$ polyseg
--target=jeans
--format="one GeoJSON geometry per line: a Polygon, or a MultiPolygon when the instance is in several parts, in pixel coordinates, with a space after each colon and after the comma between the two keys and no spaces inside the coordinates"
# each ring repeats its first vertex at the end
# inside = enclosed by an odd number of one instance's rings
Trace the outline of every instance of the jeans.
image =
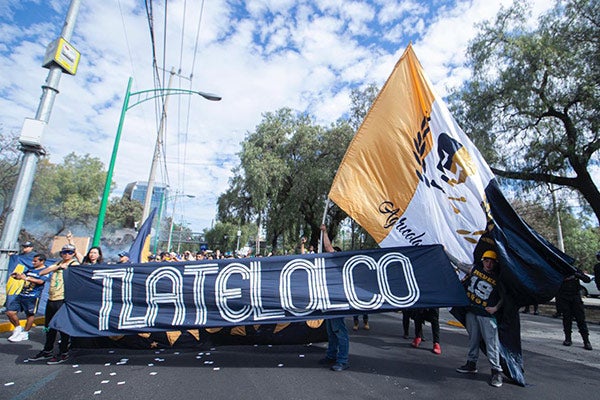
{"type": "Polygon", "coordinates": [[[492,368],[497,371],[501,372],[502,368],[500,364],[498,332],[496,318],[477,315],[471,312],[467,312],[466,317],[466,326],[469,336],[469,350],[467,360],[477,363],[479,352],[480,341],[483,339],[486,347],[487,356],[492,368]]]}
{"type": "Polygon", "coordinates": [[[343,317],[341,318],[326,319],[326,326],[328,337],[328,346],[326,356],[328,358],[336,361],[337,363],[344,364],[348,364],[349,346],[349,335],[343,317]]]}

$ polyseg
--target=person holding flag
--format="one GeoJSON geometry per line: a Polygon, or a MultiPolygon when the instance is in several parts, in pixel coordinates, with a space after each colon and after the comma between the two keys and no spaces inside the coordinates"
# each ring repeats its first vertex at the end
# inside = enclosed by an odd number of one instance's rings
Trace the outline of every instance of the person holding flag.
{"type": "Polygon", "coordinates": [[[495,316],[503,303],[497,287],[498,277],[497,255],[495,251],[488,250],[483,253],[482,260],[470,268],[465,268],[463,264],[458,264],[459,269],[464,267],[463,272],[468,274],[465,279],[467,296],[470,302],[466,312],[466,326],[469,337],[469,349],[466,364],[455,370],[460,373],[477,373],[477,362],[479,354],[479,348],[481,340],[485,342],[486,354],[492,368],[491,378],[489,382],[491,386],[498,387],[502,386],[502,368],[500,364],[498,326],[495,316]]]}

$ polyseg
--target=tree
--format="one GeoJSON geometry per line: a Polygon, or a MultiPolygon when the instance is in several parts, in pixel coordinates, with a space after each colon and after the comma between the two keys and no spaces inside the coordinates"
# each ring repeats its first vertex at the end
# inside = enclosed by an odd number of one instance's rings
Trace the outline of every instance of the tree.
{"type": "Polygon", "coordinates": [[[39,221],[47,221],[56,225],[56,236],[69,227],[76,225],[83,225],[90,228],[96,221],[102,192],[106,176],[102,162],[98,159],[89,155],[79,156],[74,153],[71,153],[64,158],[63,164],[52,164],[46,159],[42,160],[38,165],[37,171],[32,190],[28,209],[35,219],[39,221]]]}
{"type": "MultiPolygon", "coordinates": [[[[341,121],[327,128],[315,124],[308,115],[296,113],[286,107],[275,112],[263,114],[263,119],[254,132],[250,133],[242,144],[240,155],[240,165],[236,168],[228,190],[219,199],[219,218],[222,222],[239,223],[256,220],[267,233],[268,241],[274,252],[278,247],[288,249],[296,246],[301,235],[310,235],[310,242],[316,246],[326,197],[335,173],[353,133],[348,123],[341,121]]],[[[332,232],[337,232],[336,227],[346,215],[338,209],[330,212],[332,232]]]]}
{"type": "Polygon", "coordinates": [[[530,13],[522,1],[518,1],[510,8],[501,10],[493,23],[484,23],[479,34],[469,46],[468,53],[473,76],[452,99],[454,113],[459,123],[475,142],[497,175],[530,183],[551,183],[576,189],[588,203],[600,222],[600,192],[589,168],[598,165],[600,142],[600,2],[592,0],[556,1],[554,8],[541,17],[536,28],[530,28],[530,13]]]}
{"type": "Polygon", "coordinates": [[[143,212],[143,205],[138,201],[129,199],[125,197],[112,198],[107,208],[106,217],[106,225],[118,228],[130,228],[135,229],[135,222],[141,220],[143,212]]]}

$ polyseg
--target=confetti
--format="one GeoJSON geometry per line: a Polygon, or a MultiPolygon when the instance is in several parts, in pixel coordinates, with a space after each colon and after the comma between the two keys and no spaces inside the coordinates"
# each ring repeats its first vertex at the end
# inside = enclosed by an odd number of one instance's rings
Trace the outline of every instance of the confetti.
{"type": "Polygon", "coordinates": [[[204,353],[208,356],[209,356],[212,354],[209,352],[204,353]]]}
{"type": "Polygon", "coordinates": [[[200,359],[203,357],[201,356],[196,356],[196,359],[200,359]]]}
{"type": "Polygon", "coordinates": [[[299,357],[300,358],[304,358],[305,357],[304,354],[300,354],[299,357]]]}
{"type": "Polygon", "coordinates": [[[150,375],[157,375],[157,372],[150,372],[150,375]]]}
{"type": "Polygon", "coordinates": [[[78,364],[74,364],[73,366],[72,364],[72,368],[76,368],[80,366],[78,364]]]}
{"type": "Polygon", "coordinates": [[[14,382],[8,382],[3,385],[5,386],[9,386],[14,385],[14,382]]]}
{"type": "Polygon", "coordinates": [[[95,372],[95,375],[100,375],[103,373],[101,372],[95,372]]]}
{"type": "Polygon", "coordinates": [[[216,350],[216,348],[212,348],[209,350],[214,351],[216,350]]]}
{"type": "Polygon", "coordinates": [[[115,372],[112,372],[108,375],[113,376],[117,375],[116,374],[115,372]]]}
{"type": "Polygon", "coordinates": [[[121,381],[117,383],[117,385],[121,385],[125,384],[125,381],[121,381]]]}
{"type": "Polygon", "coordinates": [[[108,352],[109,354],[113,354],[116,352],[113,350],[109,350],[108,352]]]}
{"type": "Polygon", "coordinates": [[[282,367],[285,365],[283,364],[278,364],[278,367],[282,367]]]}
{"type": "Polygon", "coordinates": [[[101,384],[105,384],[110,382],[110,380],[103,380],[102,379],[101,384]]]}
{"type": "Polygon", "coordinates": [[[78,370],[73,373],[77,374],[82,373],[82,371],[80,370],[78,370]]]}
{"type": "Polygon", "coordinates": [[[119,361],[122,362],[127,362],[130,360],[127,358],[123,358],[119,361]]]}
{"type": "Polygon", "coordinates": [[[149,363],[148,366],[151,367],[155,365],[153,363],[149,363]]]}
{"type": "Polygon", "coordinates": [[[106,363],[103,365],[108,366],[112,365],[110,364],[112,363],[106,363]]]}
{"type": "Polygon", "coordinates": [[[219,371],[220,369],[220,367],[214,367],[213,370],[215,371],[219,371]]]}
{"type": "Polygon", "coordinates": [[[100,390],[97,391],[96,392],[95,390],[94,395],[98,395],[101,394],[102,391],[100,390]]]}
{"type": "Polygon", "coordinates": [[[201,356],[205,354],[203,352],[199,352],[199,353],[197,354],[201,356]]]}
{"type": "Polygon", "coordinates": [[[179,353],[181,352],[175,352],[172,354],[177,355],[181,354],[179,353]]]}

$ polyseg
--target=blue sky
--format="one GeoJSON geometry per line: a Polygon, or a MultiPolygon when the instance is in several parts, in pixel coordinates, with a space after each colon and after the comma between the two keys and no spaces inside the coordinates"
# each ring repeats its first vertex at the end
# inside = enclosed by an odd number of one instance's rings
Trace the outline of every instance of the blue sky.
{"type": "MultiPolygon", "coordinates": [[[[181,96],[170,99],[163,161],[156,181],[170,185],[171,191],[197,196],[177,202],[176,221],[186,221],[195,232],[210,226],[215,217],[216,199],[226,189],[242,140],[260,121],[263,113],[286,107],[311,114],[317,122],[328,125],[349,111],[351,89],[373,83],[382,86],[405,47],[411,42],[430,79],[442,96],[468,78],[469,72],[464,66],[466,45],[476,33],[475,24],[493,17],[501,5],[512,1],[476,0],[362,0],[352,1],[326,0],[228,0],[169,0],[165,11],[165,2],[153,1],[155,41],[158,67],[179,70],[186,79],[175,76],[173,86],[219,94],[224,100],[217,102],[181,96]]],[[[82,54],[77,76],[62,75],[54,108],[42,140],[52,162],[59,162],[69,152],[90,153],[108,165],[128,78],[134,77],[133,92],[153,88],[152,49],[144,2],[140,0],[84,1],[81,5],[71,42],[82,54]]],[[[0,5],[0,127],[4,132],[18,132],[25,118],[34,118],[47,72],[41,65],[46,46],[60,34],[69,4],[69,0],[1,0],[0,5]]],[[[128,182],[148,179],[158,122],[154,102],[147,102],[127,111],[114,177],[114,195],[120,195],[128,182]]],[[[537,14],[551,2],[536,0],[534,9],[537,14]]],[[[169,73],[161,71],[161,80],[166,83],[169,73]]]]}

